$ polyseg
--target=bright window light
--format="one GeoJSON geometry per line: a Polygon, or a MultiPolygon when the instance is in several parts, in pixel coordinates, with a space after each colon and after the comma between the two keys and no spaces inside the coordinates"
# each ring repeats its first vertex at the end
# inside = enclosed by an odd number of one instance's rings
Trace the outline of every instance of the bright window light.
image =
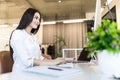
{"type": "Polygon", "coordinates": [[[4,25],[0,25],[0,27],[8,27],[8,25],[2,24],[4,25]]]}
{"type": "Polygon", "coordinates": [[[104,8],[101,8],[101,14],[103,12],[104,8]]]}
{"type": "Polygon", "coordinates": [[[107,0],[106,3],[106,5],[108,5],[113,1],[111,0],[107,0]]]}
{"type": "Polygon", "coordinates": [[[11,26],[16,27],[18,26],[18,24],[14,24],[11,26]]]}
{"type": "Polygon", "coordinates": [[[56,22],[54,21],[51,21],[47,22],[41,22],[42,25],[47,25],[52,24],[56,24],[56,22]]]}
{"type": "Polygon", "coordinates": [[[108,2],[108,4],[110,4],[112,0],[107,0],[108,2]]]}

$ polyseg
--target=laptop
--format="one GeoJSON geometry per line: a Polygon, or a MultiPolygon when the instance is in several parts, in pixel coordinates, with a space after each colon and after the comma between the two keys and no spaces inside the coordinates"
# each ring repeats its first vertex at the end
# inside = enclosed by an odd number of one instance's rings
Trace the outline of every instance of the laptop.
{"type": "Polygon", "coordinates": [[[89,51],[85,50],[87,47],[84,47],[79,56],[76,62],[76,60],[67,60],[68,63],[72,63],[70,62],[75,63],[85,63],[90,62],[91,58],[88,58],[89,51]]]}

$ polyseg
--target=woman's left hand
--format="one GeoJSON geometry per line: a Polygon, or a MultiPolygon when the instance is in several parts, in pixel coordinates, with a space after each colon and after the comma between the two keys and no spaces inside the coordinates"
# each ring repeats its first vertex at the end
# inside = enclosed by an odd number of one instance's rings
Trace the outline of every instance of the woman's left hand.
{"type": "Polygon", "coordinates": [[[49,60],[51,60],[52,59],[50,55],[44,54],[42,54],[42,56],[49,60]]]}
{"type": "Polygon", "coordinates": [[[59,61],[62,63],[60,64],[64,64],[68,62],[63,58],[57,58],[54,60],[59,61]]]}

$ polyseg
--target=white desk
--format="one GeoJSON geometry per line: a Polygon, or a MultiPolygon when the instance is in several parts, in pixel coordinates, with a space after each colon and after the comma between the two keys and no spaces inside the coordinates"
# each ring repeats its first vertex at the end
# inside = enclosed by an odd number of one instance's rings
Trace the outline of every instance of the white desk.
{"type": "Polygon", "coordinates": [[[61,78],[57,78],[46,76],[44,76],[39,74],[24,72],[12,73],[8,73],[0,75],[0,80],[113,80],[115,79],[105,77],[105,75],[103,75],[100,71],[99,73],[99,69],[97,72],[97,68],[95,68],[93,69],[90,65],[90,63],[74,63],[74,67],[78,69],[81,68],[79,69],[83,69],[83,72],[78,74],[72,75],[68,76],[70,77],[61,78]]]}

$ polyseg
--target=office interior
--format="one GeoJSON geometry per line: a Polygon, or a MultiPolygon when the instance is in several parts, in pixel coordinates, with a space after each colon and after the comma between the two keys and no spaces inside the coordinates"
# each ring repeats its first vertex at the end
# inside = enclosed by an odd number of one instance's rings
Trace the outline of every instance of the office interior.
{"type": "MultiPolygon", "coordinates": [[[[39,10],[42,14],[42,19],[40,28],[36,36],[38,40],[39,44],[41,48],[44,48],[44,53],[50,53],[47,51],[48,46],[51,45],[55,45],[60,46],[60,45],[64,46],[61,48],[84,48],[87,41],[86,34],[88,32],[93,30],[94,26],[94,22],[96,6],[96,0],[0,0],[0,51],[9,51],[9,40],[11,32],[16,28],[23,13],[27,8],[31,7],[39,10]],[[55,43],[57,39],[59,39],[63,38],[62,43],[55,43]],[[65,45],[63,44],[65,41],[65,45]]],[[[109,7],[114,17],[115,21],[117,21],[118,25],[118,29],[119,29],[120,21],[119,16],[120,18],[120,0],[108,0],[109,7]]],[[[110,19],[108,12],[108,9],[105,4],[106,0],[100,0],[101,2],[101,8],[100,6],[101,11],[100,12],[101,18],[106,18],[110,19]]],[[[61,56],[62,54],[60,53],[56,56],[61,56]]]]}

